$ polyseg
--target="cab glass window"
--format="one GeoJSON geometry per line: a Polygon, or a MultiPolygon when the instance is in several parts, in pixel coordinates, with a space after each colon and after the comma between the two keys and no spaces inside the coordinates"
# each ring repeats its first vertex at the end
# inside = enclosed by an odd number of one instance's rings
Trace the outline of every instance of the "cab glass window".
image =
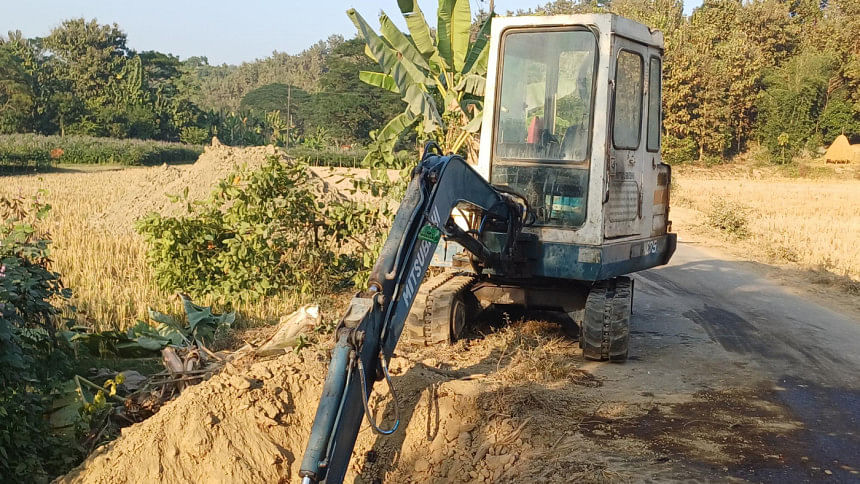
{"type": "Polygon", "coordinates": [[[639,147],[640,142],[643,84],[643,61],[641,55],[625,50],[620,50],[616,61],[615,82],[615,98],[613,118],[613,143],[615,148],[635,150],[639,147]]]}
{"type": "Polygon", "coordinates": [[[647,142],[646,147],[648,151],[657,152],[660,146],[661,122],[661,60],[655,56],[650,59],[649,72],[649,81],[648,85],[649,95],[648,99],[647,138],[647,142]]]}
{"type": "Polygon", "coordinates": [[[497,158],[507,159],[579,162],[586,160],[589,149],[596,50],[597,46],[594,34],[585,30],[510,32],[505,35],[503,42],[501,82],[495,142],[495,153],[497,158]]]}
{"type": "Polygon", "coordinates": [[[500,81],[495,109],[497,122],[494,135],[494,153],[490,176],[492,183],[512,190],[526,198],[535,215],[534,225],[574,228],[582,226],[586,218],[589,172],[589,160],[596,67],[597,40],[592,32],[583,28],[564,30],[550,29],[539,31],[508,30],[502,39],[500,81]]]}

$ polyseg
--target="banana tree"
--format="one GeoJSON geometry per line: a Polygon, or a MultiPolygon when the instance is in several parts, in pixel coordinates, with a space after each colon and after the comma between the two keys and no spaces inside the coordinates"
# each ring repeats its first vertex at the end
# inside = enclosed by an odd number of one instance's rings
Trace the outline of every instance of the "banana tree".
{"type": "Polygon", "coordinates": [[[368,156],[391,157],[396,142],[403,133],[416,126],[420,138],[434,138],[445,151],[463,154],[472,162],[476,162],[478,144],[477,137],[481,124],[488,54],[488,42],[492,13],[484,22],[473,42],[471,32],[471,12],[468,0],[439,0],[437,28],[435,39],[416,0],[397,0],[410,34],[404,34],[383,11],[379,17],[381,35],[377,34],[359,13],[352,9],[346,11],[366,44],[365,53],[379,64],[381,72],[361,71],[359,77],[365,83],[400,94],[407,108],[375,133],[374,146],[368,156]]]}

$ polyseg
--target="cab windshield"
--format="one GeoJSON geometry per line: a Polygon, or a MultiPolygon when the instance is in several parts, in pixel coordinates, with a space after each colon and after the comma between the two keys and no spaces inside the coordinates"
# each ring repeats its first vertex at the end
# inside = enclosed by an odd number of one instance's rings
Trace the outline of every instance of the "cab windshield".
{"type": "Polygon", "coordinates": [[[594,75],[595,71],[596,38],[592,32],[585,30],[510,32],[504,37],[503,60],[496,141],[496,156],[503,159],[544,160],[575,162],[586,160],[589,148],[594,75]]]}
{"type": "Polygon", "coordinates": [[[593,91],[597,42],[594,33],[584,29],[576,30],[510,31],[505,34],[502,45],[502,65],[495,131],[494,153],[490,177],[492,183],[510,188],[527,198],[536,216],[536,225],[570,227],[579,227],[585,222],[593,103],[593,91]]]}

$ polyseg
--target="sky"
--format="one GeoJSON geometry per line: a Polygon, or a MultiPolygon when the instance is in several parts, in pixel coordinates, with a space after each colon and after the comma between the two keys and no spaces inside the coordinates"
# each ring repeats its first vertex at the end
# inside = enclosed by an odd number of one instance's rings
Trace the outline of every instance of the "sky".
{"type": "MultiPolygon", "coordinates": [[[[123,0],[0,0],[0,32],[19,30],[27,37],[45,36],[65,19],[83,17],[89,19],[95,18],[101,23],[117,23],[127,35],[129,47],[138,51],[153,50],[177,55],[183,59],[192,56],[206,56],[212,65],[225,63],[234,64],[266,57],[277,51],[295,54],[336,33],[350,39],[355,36],[355,28],[344,12],[349,8],[355,8],[376,28],[378,12],[383,9],[406,30],[395,0],[170,0],[149,0],[142,2],[123,0]]],[[[496,12],[531,8],[543,4],[548,0],[495,0],[496,12]]],[[[434,0],[418,0],[427,18],[433,18],[438,2],[434,0]]],[[[470,0],[473,13],[481,7],[487,8],[489,0],[470,0]]],[[[685,7],[686,14],[700,4],[701,0],[686,0],[685,7]]]]}

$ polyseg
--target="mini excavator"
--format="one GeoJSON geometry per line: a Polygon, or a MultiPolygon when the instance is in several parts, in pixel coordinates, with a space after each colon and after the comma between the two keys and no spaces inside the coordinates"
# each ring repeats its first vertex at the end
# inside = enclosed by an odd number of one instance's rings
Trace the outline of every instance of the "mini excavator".
{"type": "Polygon", "coordinates": [[[452,342],[462,334],[474,311],[494,305],[518,305],[528,309],[565,311],[580,325],[579,342],[586,359],[621,362],[627,360],[634,285],[628,274],[667,263],[676,249],[676,235],[670,232],[669,209],[670,167],[661,160],[661,82],[663,35],[641,24],[609,13],[560,16],[495,18],[492,24],[482,137],[476,166],[457,155],[446,155],[430,142],[414,171],[366,289],[356,294],[335,331],[336,343],[300,471],[304,483],[340,483],[344,478],[363,417],[380,434],[394,433],[399,425],[398,399],[386,366],[402,336],[422,346],[452,342]],[[368,407],[368,397],[377,381],[385,380],[395,401],[394,423],[382,429],[368,407]],[[424,280],[431,264],[442,268],[438,274],[424,280]]]}

